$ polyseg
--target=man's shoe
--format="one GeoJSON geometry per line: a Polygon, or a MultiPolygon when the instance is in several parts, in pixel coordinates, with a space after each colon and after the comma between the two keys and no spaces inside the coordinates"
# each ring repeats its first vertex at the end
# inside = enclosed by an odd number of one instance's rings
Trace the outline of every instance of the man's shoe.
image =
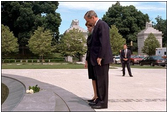
{"type": "Polygon", "coordinates": [[[130,75],[130,77],[133,77],[133,75],[130,75]]]}
{"type": "Polygon", "coordinates": [[[89,105],[92,106],[96,105],[96,103],[94,102],[90,102],[89,105]]]}
{"type": "Polygon", "coordinates": [[[124,75],[123,75],[121,76],[126,76],[124,75]]]}
{"type": "Polygon", "coordinates": [[[94,109],[103,109],[107,108],[107,106],[95,105],[91,107],[94,109]]]}

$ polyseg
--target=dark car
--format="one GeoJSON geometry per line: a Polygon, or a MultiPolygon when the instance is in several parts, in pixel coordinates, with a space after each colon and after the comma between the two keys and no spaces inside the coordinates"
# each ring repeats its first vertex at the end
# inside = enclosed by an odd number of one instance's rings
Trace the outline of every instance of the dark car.
{"type": "Polygon", "coordinates": [[[130,62],[133,66],[135,64],[139,64],[139,62],[145,57],[138,55],[134,56],[133,55],[130,59],[130,62]]]}
{"type": "Polygon", "coordinates": [[[156,65],[161,66],[165,66],[166,65],[166,61],[163,57],[162,59],[162,56],[148,56],[150,57],[145,57],[142,61],[141,60],[139,64],[142,66],[143,65],[148,65],[155,66],[156,65]]]}

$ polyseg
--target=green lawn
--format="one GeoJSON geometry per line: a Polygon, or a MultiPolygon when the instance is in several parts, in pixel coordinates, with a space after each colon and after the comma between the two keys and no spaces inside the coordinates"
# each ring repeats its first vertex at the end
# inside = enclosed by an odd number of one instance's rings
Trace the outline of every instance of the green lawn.
{"type": "Polygon", "coordinates": [[[63,63],[47,63],[49,64],[43,63],[45,64],[37,63],[6,63],[2,64],[2,69],[84,69],[84,65],[80,64],[63,63]]]}
{"type": "MultiPolygon", "coordinates": [[[[37,63],[2,63],[2,69],[85,69],[83,64],[68,63],[64,62],[62,63],[43,63],[45,64],[37,63]]],[[[146,66],[135,65],[131,65],[131,68],[141,68],[156,69],[165,69],[165,67],[159,66],[150,66],[146,65],[146,66]]],[[[117,67],[121,67],[121,64],[112,64],[110,67],[110,69],[115,69],[117,67]]]]}

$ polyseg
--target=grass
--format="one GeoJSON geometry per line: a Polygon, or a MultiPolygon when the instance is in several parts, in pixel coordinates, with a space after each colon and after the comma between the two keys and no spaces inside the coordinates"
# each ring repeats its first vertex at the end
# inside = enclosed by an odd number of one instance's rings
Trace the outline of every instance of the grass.
{"type": "MultiPolygon", "coordinates": [[[[2,69],[85,69],[84,64],[68,63],[63,62],[61,63],[43,63],[45,64],[37,63],[3,63],[2,65],[2,69]]],[[[111,66],[110,69],[115,69],[115,67],[113,66],[111,66]]]]}
{"type": "Polygon", "coordinates": [[[9,90],[7,86],[5,84],[1,83],[1,89],[2,87],[1,92],[1,105],[2,105],[8,96],[9,92],[9,90]]]}
{"type": "Polygon", "coordinates": [[[4,63],[6,64],[2,64],[2,69],[83,69],[84,67],[84,65],[80,64],[63,63],[43,63],[45,64],[37,63],[4,63]]]}
{"type": "MultiPolygon", "coordinates": [[[[2,69],[85,69],[83,64],[70,63],[64,62],[60,62],[62,63],[43,63],[45,64],[37,63],[2,63],[2,69]]],[[[140,68],[155,69],[165,69],[165,67],[159,66],[153,66],[155,67],[147,65],[142,66],[138,65],[131,65],[131,68],[140,68]]],[[[116,67],[121,67],[121,64],[112,64],[110,67],[110,69],[116,69],[116,67]]]]}

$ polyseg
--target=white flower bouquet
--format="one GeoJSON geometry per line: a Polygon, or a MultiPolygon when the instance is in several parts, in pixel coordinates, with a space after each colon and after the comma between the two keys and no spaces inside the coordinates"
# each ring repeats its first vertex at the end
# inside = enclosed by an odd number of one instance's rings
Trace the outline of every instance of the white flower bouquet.
{"type": "Polygon", "coordinates": [[[28,94],[32,94],[40,91],[40,86],[39,88],[37,84],[36,86],[31,86],[33,87],[29,86],[29,90],[26,90],[27,95],[28,94]]]}

